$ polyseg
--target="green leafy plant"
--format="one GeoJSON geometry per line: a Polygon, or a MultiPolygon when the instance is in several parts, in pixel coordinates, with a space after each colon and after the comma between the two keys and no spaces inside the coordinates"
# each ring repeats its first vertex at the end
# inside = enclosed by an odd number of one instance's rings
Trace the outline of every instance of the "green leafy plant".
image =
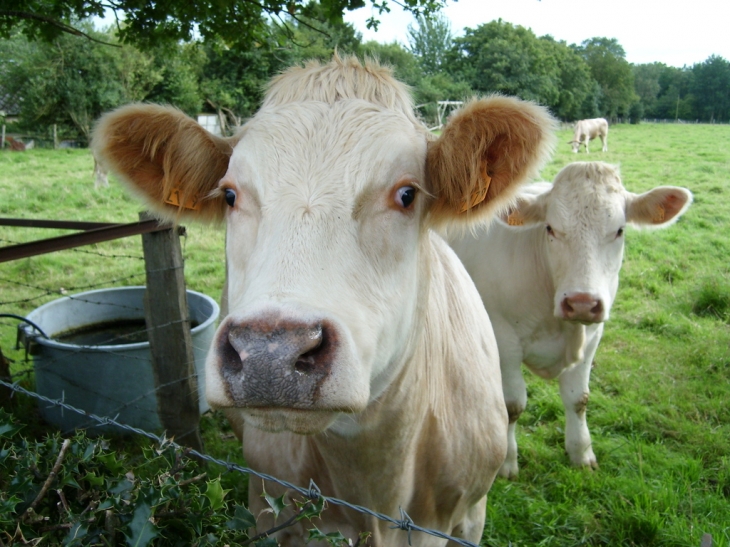
{"type": "MultiPolygon", "coordinates": [[[[246,507],[227,498],[228,490],[224,488],[220,476],[215,477],[199,463],[188,457],[183,449],[171,443],[144,447],[138,457],[115,451],[105,439],[87,437],[82,431],[64,439],[57,433],[36,441],[27,440],[22,434],[23,427],[9,414],[0,409],[0,540],[2,545],[26,545],[41,539],[48,544],[69,546],[78,545],[123,545],[142,547],[150,545],[199,546],[222,544],[249,545],[264,547],[277,545],[271,534],[302,520],[317,520],[325,508],[325,499],[296,501],[293,516],[268,531],[256,533],[256,518],[246,507]]],[[[347,544],[347,540],[339,533],[324,534],[314,527],[309,533],[311,539],[324,540],[334,547],[347,544]]],[[[277,498],[264,494],[270,509],[276,517],[287,506],[283,497],[277,498]]]]}

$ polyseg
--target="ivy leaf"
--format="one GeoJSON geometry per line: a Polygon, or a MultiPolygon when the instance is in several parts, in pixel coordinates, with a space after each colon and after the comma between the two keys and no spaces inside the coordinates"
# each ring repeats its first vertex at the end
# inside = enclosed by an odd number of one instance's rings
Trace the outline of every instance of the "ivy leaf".
{"type": "Polygon", "coordinates": [[[131,537],[127,536],[127,545],[131,547],[146,547],[158,534],[157,530],[154,524],[149,520],[152,513],[151,507],[145,503],[140,503],[135,510],[133,519],[129,526],[132,533],[131,537]]]}
{"type": "Polygon", "coordinates": [[[219,478],[207,482],[207,488],[204,494],[210,502],[211,508],[215,511],[225,506],[224,497],[231,490],[223,490],[219,476],[219,478]]]}
{"type": "Polygon", "coordinates": [[[226,524],[229,529],[236,530],[245,530],[253,527],[257,524],[254,516],[245,506],[239,505],[235,505],[234,518],[226,522],[226,524]]]}

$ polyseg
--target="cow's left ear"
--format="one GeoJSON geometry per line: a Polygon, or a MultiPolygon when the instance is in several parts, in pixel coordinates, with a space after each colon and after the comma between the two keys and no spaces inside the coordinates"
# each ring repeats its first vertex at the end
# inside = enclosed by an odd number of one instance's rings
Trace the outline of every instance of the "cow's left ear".
{"type": "Polygon", "coordinates": [[[690,205],[692,201],[692,193],[683,187],[661,186],[640,195],[630,194],[627,200],[626,213],[626,218],[628,222],[641,226],[658,228],[667,226],[677,221],[690,205]]]}
{"type": "Polygon", "coordinates": [[[436,225],[473,222],[481,219],[509,201],[520,184],[532,178],[549,158],[554,148],[557,123],[546,109],[530,102],[499,96],[471,101],[454,115],[437,140],[429,144],[427,159],[427,170],[430,189],[435,198],[430,211],[431,220],[436,225]]]}

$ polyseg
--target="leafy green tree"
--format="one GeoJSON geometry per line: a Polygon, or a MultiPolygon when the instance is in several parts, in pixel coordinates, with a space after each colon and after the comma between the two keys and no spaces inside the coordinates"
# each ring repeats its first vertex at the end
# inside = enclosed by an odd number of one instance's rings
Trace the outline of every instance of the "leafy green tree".
{"type": "MultiPolygon", "coordinates": [[[[250,1],[228,0],[204,0],[192,2],[142,2],[134,0],[27,0],[21,4],[15,0],[0,0],[0,35],[9,36],[11,31],[23,23],[22,28],[29,38],[53,40],[63,33],[89,35],[73,22],[95,16],[99,18],[111,13],[119,23],[120,39],[124,42],[132,42],[145,47],[154,47],[163,42],[190,41],[198,34],[203,40],[218,39],[227,44],[248,44],[265,39],[269,30],[268,21],[273,18],[280,21],[319,18],[322,22],[341,23],[344,11],[357,9],[370,4],[381,14],[389,11],[389,0],[282,0],[250,1]]],[[[443,6],[445,0],[391,0],[416,14],[430,14],[443,6]]],[[[377,28],[379,20],[373,16],[368,23],[369,27],[377,28]]]]}
{"type": "Polygon", "coordinates": [[[600,92],[600,88],[591,74],[590,68],[582,57],[572,48],[563,41],[557,42],[550,36],[539,37],[544,52],[555,60],[557,67],[556,73],[558,94],[555,100],[546,104],[556,116],[563,120],[570,121],[594,117],[598,114],[597,105],[600,92]]]}
{"type": "MultiPolygon", "coordinates": [[[[27,127],[60,125],[88,140],[94,122],[103,112],[127,102],[143,100],[162,77],[151,57],[129,46],[111,48],[90,40],[79,40],[68,34],[60,36],[51,42],[30,42],[17,32],[12,38],[0,41],[0,72],[3,76],[2,89],[7,96],[14,97],[21,108],[21,121],[27,127]]],[[[114,42],[113,36],[96,32],[88,22],[82,26],[84,32],[99,41],[114,42]]]]}
{"type": "Polygon", "coordinates": [[[648,63],[644,64],[632,65],[632,69],[634,76],[634,88],[644,112],[648,116],[653,117],[661,89],[660,80],[661,75],[667,67],[664,63],[648,63]]]}
{"type": "Polygon", "coordinates": [[[628,116],[631,105],[639,100],[634,90],[633,74],[631,66],[625,58],[625,51],[616,39],[596,37],[586,40],[582,43],[578,50],[590,67],[592,76],[599,84],[601,91],[599,102],[600,114],[611,119],[615,119],[621,116],[628,116]]]}
{"type": "Polygon", "coordinates": [[[172,44],[164,44],[150,51],[155,69],[160,75],[159,81],[152,87],[144,98],[145,101],[173,105],[191,115],[195,115],[202,110],[204,103],[204,98],[200,88],[200,83],[204,75],[205,65],[208,60],[204,50],[199,43],[176,43],[172,44]]]}
{"type": "Polygon", "coordinates": [[[453,44],[453,37],[449,21],[441,13],[430,17],[420,16],[416,18],[417,26],[408,25],[408,50],[418,58],[421,68],[425,74],[432,75],[440,73],[443,69],[446,57],[453,44]]]}
{"type": "Polygon", "coordinates": [[[532,100],[548,105],[557,103],[560,91],[558,87],[558,65],[556,59],[545,50],[542,43],[531,30],[505,22],[500,19],[480,26],[475,29],[467,28],[464,36],[455,40],[456,45],[449,63],[451,69],[463,78],[474,89],[482,93],[497,92],[532,100]]]}
{"type": "Polygon", "coordinates": [[[697,117],[704,121],[714,122],[718,121],[723,122],[730,120],[730,62],[719,56],[711,55],[706,61],[694,65],[691,70],[693,78],[689,87],[696,100],[697,117]]]}
{"type": "Polygon", "coordinates": [[[695,100],[691,92],[691,81],[693,77],[692,71],[686,68],[680,68],[665,66],[661,71],[659,78],[660,90],[656,104],[651,115],[661,119],[680,119],[687,120],[696,119],[695,100]]]}

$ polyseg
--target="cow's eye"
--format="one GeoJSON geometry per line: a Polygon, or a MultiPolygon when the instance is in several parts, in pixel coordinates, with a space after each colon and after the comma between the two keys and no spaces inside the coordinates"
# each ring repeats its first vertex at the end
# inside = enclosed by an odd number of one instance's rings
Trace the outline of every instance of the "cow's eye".
{"type": "Polygon", "coordinates": [[[622,227],[623,228],[619,228],[616,234],[616,236],[617,238],[622,236],[624,232],[624,228],[622,227]]]}
{"type": "Polygon", "coordinates": [[[228,206],[232,207],[235,205],[236,197],[236,192],[229,188],[224,191],[225,200],[228,205],[228,206]]]}
{"type": "Polygon", "coordinates": [[[395,198],[396,203],[401,207],[405,209],[411,205],[415,199],[416,193],[416,189],[412,187],[408,186],[402,186],[396,191],[395,198]]]}
{"type": "Polygon", "coordinates": [[[554,233],[552,228],[550,225],[546,225],[546,230],[549,236],[554,236],[554,233]]]}

